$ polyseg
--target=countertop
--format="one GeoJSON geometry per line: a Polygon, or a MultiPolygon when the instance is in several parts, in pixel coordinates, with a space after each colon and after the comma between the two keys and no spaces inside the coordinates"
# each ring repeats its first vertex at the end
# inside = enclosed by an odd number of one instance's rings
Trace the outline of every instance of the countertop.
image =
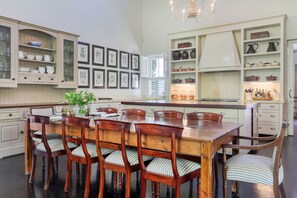
{"type": "Polygon", "coordinates": [[[246,102],[242,101],[236,102],[232,102],[204,101],[198,101],[192,100],[194,101],[186,100],[144,100],[142,101],[122,101],[121,104],[130,105],[154,106],[161,106],[182,107],[190,107],[211,108],[216,108],[245,109],[255,108],[258,106],[259,102],[246,102]]]}

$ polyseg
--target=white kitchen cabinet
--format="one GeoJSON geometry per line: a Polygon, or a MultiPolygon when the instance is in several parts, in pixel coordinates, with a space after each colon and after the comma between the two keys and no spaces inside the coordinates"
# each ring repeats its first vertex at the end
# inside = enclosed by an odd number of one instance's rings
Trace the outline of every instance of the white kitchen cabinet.
{"type": "Polygon", "coordinates": [[[279,130],[281,126],[280,125],[282,121],[282,104],[272,103],[262,103],[259,105],[258,116],[258,132],[259,134],[270,135],[276,135],[279,130]]]}
{"type": "Polygon", "coordinates": [[[23,110],[19,109],[1,109],[0,112],[0,158],[1,158],[12,155],[19,154],[24,152],[24,137],[25,133],[24,128],[25,121],[21,119],[23,114],[23,110]]]}

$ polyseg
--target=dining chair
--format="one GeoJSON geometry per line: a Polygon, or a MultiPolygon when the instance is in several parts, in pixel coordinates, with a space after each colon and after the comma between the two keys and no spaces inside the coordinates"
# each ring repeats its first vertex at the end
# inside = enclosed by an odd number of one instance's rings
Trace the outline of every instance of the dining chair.
{"type": "MultiPolygon", "coordinates": [[[[188,122],[193,122],[200,120],[206,121],[217,122],[221,123],[224,115],[215,113],[207,112],[192,112],[186,114],[188,122]]],[[[215,183],[217,186],[219,182],[218,175],[218,153],[215,153],[213,157],[213,174],[215,179],[215,183]]]]}
{"type": "MultiPolygon", "coordinates": [[[[48,165],[47,166],[47,174],[46,179],[44,185],[44,190],[48,190],[50,180],[51,172],[52,158],[55,158],[62,155],[66,154],[65,148],[64,150],[62,139],[52,139],[48,140],[47,138],[46,131],[46,124],[49,124],[50,120],[50,118],[46,116],[33,115],[29,115],[27,119],[27,136],[32,149],[32,158],[33,158],[32,162],[31,173],[29,181],[29,183],[33,183],[34,177],[35,176],[36,162],[37,155],[42,157],[42,159],[47,158],[48,165]],[[31,124],[41,124],[41,135],[34,133],[35,131],[31,130],[31,124]],[[33,140],[37,140],[35,139],[41,139],[42,141],[37,143],[33,140]]],[[[77,145],[69,142],[68,146],[70,150],[74,149],[77,145]]],[[[43,169],[44,167],[44,161],[43,163],[43,169]]],[[[57,159],[56,162],[57,164],[57,159]]]]}
{"type": "Polygon", "coordinates": [[[131,108],[133,109],[123,109],[121,110],[123,114],[124,115],[129,116],[133,115],[141,117],[145,117],[146,115],[146,111],[141,109],[131,108]]]}
{"type": "MultiPolygon", "coordinates": [[[[150,180],[157,183],[162,183],[173,187],[175,191],[175,198],[180,197],[180,185],[191,180],[195,178],[200,178],[200,164],[192,161],[177,157],[177,140],[181,138],[183,130],[183,127],[172,126],[168,126],[160,124],[150,123],[135,123],[135,126],[137,134],[137,139],[138,157],[141,169],[141,198],[145,198],[146,194],[146,180],[150,180]],[[158,142],[158,147],[169,149],[167,152],[145,148],[142,142],[147,136],[151,136],[163,138],[169,138],[166,140],[158,142]],[[148,156],[155,157],[148,165],[144,165],[143,156],[148,156]]],[[[152,197],[159,197],[159,190],[154,195],[152,192],[152,197]]],[[[198,181],[197,190],[197,196],[199,193],[199,183],[198,181]]]]}
{"type": "Polygon", "coordinates": [[[114,113],[118,113],[118,109],[117,108],[109,107],[99,107],[98,109],[97,107],[97,112],[106,112],[107,114],[114,113]]]}
{"type": "MultiPolygon", "coordinates": [[[[84,193],[84,197],[86,198],[89,196],[91,176],[91,165],[98,162],[98,156],[95,143],[88,142],[86,139],[86,130],[90,130],[89,123],[89,119],[76,117],[63,117],[62,124],[62,132],[63,144],[66,151],[67,157],[67,171],[65,184],[64,188],[64,192],[68,192],[70,186],[70,182],[72,170],[72,161],[77,163],[86,165],[86,179],[84,193]],[[72,138],[69,128],[72,127],[80,127],[80,138],[72,138]],[[75,142],[81,145],[73,150],[70,149],[67,143],[70,142],[75,142]]],[[[112,152],[112,150],[106,149],[102,149],[101,151],[104,156],[112,152]]]]}
{"type": "MultiPolygon", "coordinates": [[[[105,170],[111,170],[111,171],[125,174],[126,178],[125,187],[125,197],[130,198],[131,177],[131,173],[136,171],[140,169],[137,152],[135,149],[131,149],[126,147],[126,136],[130,131],[130,127],[131,123],[105,119],[95,120],[96,132],[96,145],[100,166],[100,175],[99,198],[103,198],[104,196],[105,174],[105,170]],[[118,141],[118,144],[109,142],[102,141],[102,137],[107,135],[112,131],[118,134],[118,139],[113,141],[118,141]],[[116,150],[106,157],[102,156],[102,149],[110,149],[116,150]]],[[[147,162],[153,158],[144,155],[143,160],[145,162],[147,162]]]]}
{"type": "Polygon", "coordinates": [[[154,111],[154,117],[157,118],[172,118],[182,120],[183,118],[184,113],[182,112],[177,111],[173,110],[157,110],[159,111],[154,111]]]}
{"type": "Polygon", "coordinates": [[[229,144],[223,146],[223,186],[224,198],[228,198],[228,191],[227,180],[235,181],[236,196],[239,197],[239,182],[246,182],[250,183],[259,184],[269,185],[273,186],[274,197],[277,198],[281,197],[285,198],[286,196],[283,184],[284,174],[284,169],[281,158],[282,156],[282,149],[285,132],[289,124],[283,121],[282,126],[277,135],[270,137],[253,137],[237,136],[238,140],[243,139],[248,140],[261,141],[273,140],[265,144],[251,145],[229,144]],[[227,160],[226,152],[226,148],[230,148],[238,150],[242,149],[253,150],[261,150],[266,149],[273,148],[273,152],[271,157],[264,156],[252,154],[237,154],[233,156],[227,160]]]}

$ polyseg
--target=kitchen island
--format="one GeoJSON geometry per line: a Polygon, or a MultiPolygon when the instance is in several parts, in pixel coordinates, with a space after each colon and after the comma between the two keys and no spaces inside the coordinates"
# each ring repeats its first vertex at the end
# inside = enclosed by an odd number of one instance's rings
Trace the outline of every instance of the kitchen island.
{"type": "MultiPolygon", "coordinates": [[[[135,108],[142,109],[146,111],[147,116],[153,116],[153,111],[162,110],[174,110],[186,113],[195,112],[193,111],[202,112],[207,112],[218,113],[223,115],[223,122],[236,122],[244,125],[240,129],[240,135],[246,136],[257,137],[258,135],[257,116],[256,116],[258,109],[258,102],[240,102],[242,101],[235,102],[231,102],[221,101],[223,102],[215,101],[206,101],[184,100],[140,100],[138,101],[122,101],[121,103],[123,108],[135,108]]],[[[247,140],[242,140],[241,144],[249,145],[251,142],[247,140]]],[[[186,119],[186,114],[183,118],[186,119]]]]}

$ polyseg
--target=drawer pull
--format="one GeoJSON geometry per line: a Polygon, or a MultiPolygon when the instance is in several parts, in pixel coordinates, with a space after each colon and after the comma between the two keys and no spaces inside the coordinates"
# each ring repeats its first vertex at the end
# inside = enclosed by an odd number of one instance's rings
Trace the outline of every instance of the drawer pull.
{"type": "Polygon", "coordinates": [[[24,79],[27,79],[27,77],[24,77],[24,79]]]}
{"type": "Polygon", "coordinates": [[[270,117],[277,117],[274,115],[270,115],[270,117]]]}
{"type": "Polygon", "coordinates": [[[63,83],[64,83],[64,80],[60,81],[63,83]]]}
{"type": "Polygon", "coordinates": [[[55,79],[51,78],[52,81],[55,79]]]}
{"type": "Polygon", "coordinates": [[[41,80],[40,76],[38,79],[39,80],[41,80]]]}
{"type": "Polygon", "coordinates": [[[9,116],[11,117],[12,115],[10,112],[9,116]]]}
{"type": "Polygon", "coordinates": [[[263,115],[260,114],[257,116],[261,117],[263,115]]]}
{"type": "Polygon", "coordinates": [[[23,134],[24,132],[25,131],[20,131],[20,134],[23,134]]]}
{"type": "Polygon", "coordinates": [[[272,130],[275,130],[275,128],[273,127],[269,128],[272,130]]]}
{"type": "Polygon", "coordinates": [[[275,106],[270,106],[271,108],[275,108],[275,106]]]}
{"type": "Polygon", "coordinates": [[[262,129],[262,127],[258,127],[258,129],[262,129]]]}
{"type": "Polygon", "coordinates": [[[15,78],[12,78],[13,81],[15,81],[15,78]]]}

